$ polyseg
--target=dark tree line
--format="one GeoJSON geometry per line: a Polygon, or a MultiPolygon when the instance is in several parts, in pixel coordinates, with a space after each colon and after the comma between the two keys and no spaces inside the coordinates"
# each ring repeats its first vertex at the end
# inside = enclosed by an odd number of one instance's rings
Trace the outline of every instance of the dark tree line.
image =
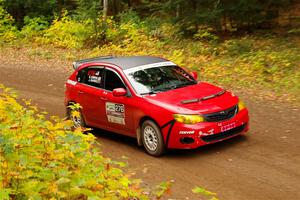
{"type": "Polygon", "coordinates": [[[277,17],[279,8],[292,4],[296,0],[207,0],[4,0],[4,4],[6,9],[15,19],[19,27],[22,27],[25,16],[34,17],[38,17],[42,16],[49,20],[60,16],[66,9],[71,15],[75,15],[80,18],[90,18],[95,19],[101,16],[113,16],[118,19],[119,14],[129,11],[133,11],[142,18],[150,17],[158,17],[164,20],[180,24],[183,30],[197,31],[200,25],[209,25],[217,30],[240,29],[248,29],[268,26],[272,20],[277,17]]]}

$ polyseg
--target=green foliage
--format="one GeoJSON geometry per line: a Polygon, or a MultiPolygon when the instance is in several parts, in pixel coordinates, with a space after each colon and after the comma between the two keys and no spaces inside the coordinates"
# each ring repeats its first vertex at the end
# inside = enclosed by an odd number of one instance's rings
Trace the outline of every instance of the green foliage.
{"type": "Polygon", "coordinates": [[[279,96],[288,94],[292,96],[285,99],[295,100],[300,99],[299,93],[300,91],[300,81],[299,76],[300,70],[300,49],[296,39],[291,38],[287,39],[279,38],[278,39],[265,37],[249,37],[225,41],[218,46],[216,50],[217,54],[204,62],[199,63],[201,66],[203,77],[208,80],[213,82],[230,86],[230,87],[241,86],[246,89],[262,90],[272,92],[279,96]]]}
{"type": "Polygon", "coordinates": [[[58,19],[54,20],[50,28],[45,30],[43,36],[38,38],[37,37],[37,41],[42,43],[49,44],[53,44],[60,47],[71,48],[80,48],[84,46],[85,41],[90,38],[93,32],[89,22],[90,21],[87,21],[77,22],[66,15],[59,20],[58,19]]]}
{"type": "Polygon", "coordinates": [[[81,20],[86,21],[87,19],[91,22],[93,29],[93,34],[92,39],[96,41],[100,39],[99,38],[104,37],[106,30],[106,29],[105,25],[100,17],[101,15],[101,1],[97,0],[77,0],[78,6],[76,10],[76,17],[81,20]]]}
{"type": "MultiPolygon", "coordinates": [[[[176,25],[169,23],[161,23],[157,28],[152,30],[148,30],[150,36],[152,36],[166,42],[171,43],[175,40],[178,40],[183,38],[183,32],[180,31],[180,26],[175,24],[176,25]]],[[[146,28],[148,28],[148,26],[146,23],[146,28]]]]}
{"type": "Polygon", "coordinates": [[[144,26],[140,19],[136,14],[135,12],[127,12],[129,13],[124,13],[120,14],[121,23],[117,23],[113,18],[110,18],[107,23],[108,27],[106,36],[107,40],[112,42],[115,44],[119,44],[123,46],[126,46],[132,44],[136,44],[139,42],[143,42],[143,40],[147,39],[147,35],[146,35],[144,26]]]}
{"type": "Polygon", "coordinates": [[[5,10],[3,4],[3,0],[0,0],[0,42],[10,43],[15,40],[18,36],[18,31],[16,27],[14,26],[14,22],[15,22],[11,15],[5,10]]]}
{"type": "Polygon", "coordinates": [[[164,194],[169,192],[173,181],[171,180],[172,181],[168,181],[160,183],[156,188],[156,191],[154,193],[156,197],[156,198],[160,199],[158,198],[161,198],[164,194]]]}
{"type": "MultiPolygon", "coordinates": [[[[180,26],[180,32],[188,36],[193,36],[199,29],[201,25],[213,27],[217,30],[228,31],[236,31],[248,29],[257,29],[259,25],[266,24],[272,25],[271,20],[276,19],[280,8],[290,4],[294,1],[286,0],[270,0],[266,1],[248,0],[228,0],[224,1],[216,0],[197,0],[192,1],[180,0],[152,0],[154,1],[145,0],[141,1],[115,0],[113,1],[108,1],[108,13],[112,16],[118,19],[123,23],[134,20],[144,19],[150,16],[154,19],[159,19],[158,24],[171,22],[180,26]]],[[[50,20],[62,14],[65,9],[74,16],[75,14],[77,19],[84,20],[88,19],[92,21],[96,37],[103,36],[101,39],[105,37],[105,24],[102,24],[101,16],[102,14],[102,1],[98,0],[66,0],[62,1],[50,0],[2,0],[7,10],[14,18],[19,29],[23,28],[25,15],[31,18],[44,16],[50,20]]],[[[154,23],[151,23],[152,30],[156,30],[154,23]]]]}
{"type": "Polygon", "coordinates": [[[76,15],[78,18],[85,19],[87,18],[90,19],[97,21],[99,19],[101,7],[101,2],[97,0],[78,0],[78,6],[76,11],[76,15]]]}
{"type": "Polygon", "coordinates": [[[290,34],[299,34],[300,32],[300,28],[295,28],[290,30],[287,32],[290,34]]]}
{"type": "Polygon", "coordinates": [[[106,38],[109,43],[95,49],[95,54],[98,54],[100,49],[101,52],[105,52],[105,54],[112,54],[123,55],[131,53],[140,55],[145,54],[145,51],[156,51],[156,47],[162,44],[160,40],[147,34],[147,29],[145,28],[143,23],[136,23],[132,21],[125,20],[122,24],[117,24],[113,19],[108,19],[107,23],[108,27],[106,34],[106,38]]]}
{"type": "Polygon", "coordinates": [[[21,31],[21,33],[24,37],[28,39],[32,39],[37,36],[42,35],[43,32],[41,32],[49,27],[49,24],[47,20],[43,17],[39,17],[31,18],[27,16],[24,19],[24,25],[21,31]]]}
{"type": "Polygon", "coordinates": [[[23,28],[24,22],[24,18],[27,16],[31,17],[29,18],[41,17],[43,16],[48,18],[52,18],[52,17],[55,12],[57,8],[56,6],[60,4],[55,1],[57,0],[3,0],[3,3],[7,9],[7,10],[14,18],[19,29],[23,28]]]}
{"type": "Polygon", "coordinates": [[[45,119],[47,113],[38,111],[36,107],[31,105],[29,101],[24,100],[24,104],[29,108],[25,108],[18,103],[16,94],[1,85],[0,96],[0,199],[66,199],[128,199],[132,198],[147,199],[142,193],[137,180],[131,180],[119,167],[125,164],[113,161],[102,156],[98,148],[95,148],[96,141],[94,136],[90,134],[82,134],[81,129],[71,130],[71,121],[63,121],[57,117],[51,117],[51,121],[45,119]]]}
{"type": "Polygon", "coordinates": [[[141,20],[137,12],[130,10],[119,14],[119,16],[121,24],[124,23],[124,24],[129,23],[140,24],[141,22],[141,20]]]}
{"type": "Polygon", "coordinates": [[[237,56],[250,52],[253,48],[253,43],[252,39],[248,37],[243,37],[245,38],[235,39],[225,40],[223,44],[222,43],[221,48],[223,48],[224,52],[220,52],[220,53],[224,53],[229,55],[232,56],[237,56]]]}
{"type": "Polygon", "coordinates": [[[176,63],[176,64],[180,65],[184,65],[185,61],[184,51],[182,50],[174,50],[170,56],[169,55],[169,59],[176,63]]]}
{"type": "Polygon", "coordinates": [[[197,40],[203,40],[215,42],[220,39],[218,37],[218,36],[213,33],[213,28],[204,26],[203,26],[198,29],[197,33],[194,34],[193,38],[197,40]]]}
{"type": "Polygon", "coordinates": [[[200,194],[205,196],[209,198],[209,200],[218,200],[217,195],[216,193],[212,192],[209,191],[202,187],[196,186],[196,187],[192,189],[192,192],[196,194],[200,194]]]}

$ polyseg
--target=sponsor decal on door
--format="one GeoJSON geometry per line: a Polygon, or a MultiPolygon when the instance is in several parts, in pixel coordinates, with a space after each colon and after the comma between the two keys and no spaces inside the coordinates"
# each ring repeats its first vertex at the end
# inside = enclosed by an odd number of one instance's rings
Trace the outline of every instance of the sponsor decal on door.
{"type": "Polygon", "coordinates": [[[113,123],[125,125],[125,108],[124,104],[118,104],[110,102],[106,102],[106,114],[108,121],[108,122],[113,123]]]}

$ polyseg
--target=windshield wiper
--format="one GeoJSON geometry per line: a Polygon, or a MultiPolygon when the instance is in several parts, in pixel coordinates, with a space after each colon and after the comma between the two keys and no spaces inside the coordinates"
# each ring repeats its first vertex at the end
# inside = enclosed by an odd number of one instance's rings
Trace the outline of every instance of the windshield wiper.
{"type": "MultiPolygon", "coordinates": [[[[189,82],[185,82],[177,85],[170,85],[166,87],[162,88],[158,89],[160,90],[156,90],[153,92],[162,92],[175,89],[190,85],[196,84],[198,82],[194,81],[187,81],[189,82]]],[[[146,94],[148,94],[147,92],[146,94]]]]}
{"type": "Polygon", "coordinates": [[[153,90],[148,92],[142,93],[139,94],[141,95],[147,95],[156,94],[163,91],[160,90],[153,90]]]}
{"type": "Polygon", "coordinates": [[[197,82],[193,80],[194,81],[190,81],[176,85],[175,85],[170,88],[174,89],[181,88],[187,86],[196,84],[197,82]]]}

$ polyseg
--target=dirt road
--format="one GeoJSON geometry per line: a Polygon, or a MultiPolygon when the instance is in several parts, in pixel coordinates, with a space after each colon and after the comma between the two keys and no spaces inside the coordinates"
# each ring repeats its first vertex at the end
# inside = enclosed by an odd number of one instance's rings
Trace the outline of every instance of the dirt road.
{"type": "MultiPolygon", "coordinates": [[[[138,177],[142,179],[147,186],[152,186],[164,180],[176,180],[167,199],[198,199],[190,192],[194,186],[198,185],[218,193],[218,198],[226,200],[237,200],[241,199],[258,200],[262,199],[267,200],[300,199],[300,109],[277,103],[259,101],[254,101],[252,97],[242,93],[243,98],[250,109],[251,121],[251,131],[246,135],[226,141],[194,150],[172,151],[160,158],[155,158],[147,155],[142,148],[138,147],[133,139],[98,130],[94,132],[101,143],[101,148],[104,154],[114,159],[121,160],[123,155],[128,157],[129,172],[136,172],[138,177]]],[[[22,97],[30,98],[42,108],[46,109],[52,115],[64,116],[64,83],[69,73],[66,69],[62,69],[58,66],[46,69],[38,64],[16,63],[7,61],[0,64],[0,82],[19,91],[22,97]]]]}

